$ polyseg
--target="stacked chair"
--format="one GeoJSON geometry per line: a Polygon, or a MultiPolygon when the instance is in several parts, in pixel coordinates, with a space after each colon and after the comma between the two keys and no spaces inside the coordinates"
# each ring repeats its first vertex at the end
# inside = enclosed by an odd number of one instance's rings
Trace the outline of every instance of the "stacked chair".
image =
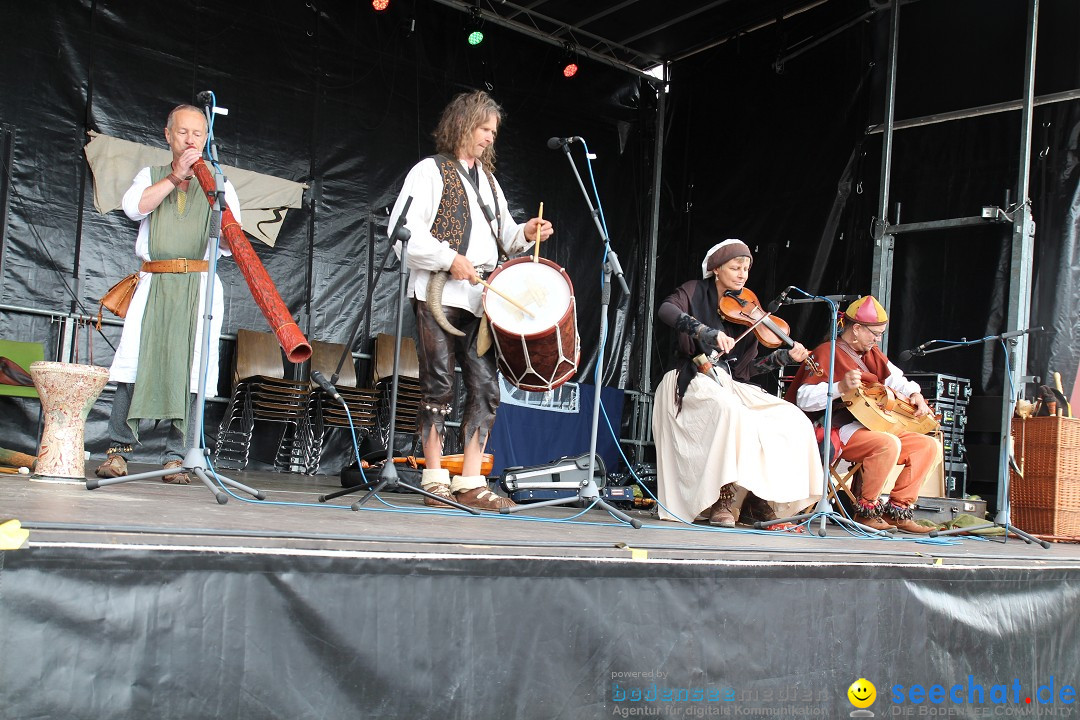
{"type": "MultiPolygon", "coordinates": [[[[349,426],[348,415],[338,402],[312,382],[308,402],[308,414],[311,430],[306,469],[307,474],[314,474],[318,472],[327,433],[333,428],[349,426]]],[[[342,367],[341,375],[335,384],[335,388],[349,409],[355,429],[360,434],[371,433],[376,429],[380,394],[378,390],[357,388],[356,369],[351,358],[342,367]]],[[[321,372],[329,381],[334,375],[339,359],[345,350],[345,345],[312,340],[311,370],[321,372]]]]}
{"type": "Polygon", "coordinates": [[[215,464],[226,469],[243,470],[249,461],[251,439],[256,421],[272,422],[283,425],[274,460],[274,467],[288,471],[306,470],[312,433],[308,408],[310,394],[307,381],[285,380],[284,362],[276,335],[240,329],[237,333],[237,341],[233,370],[233,391],[219,429],[215,455],[215,464]]]}
{"type": "MultiPolygon", "coordinates": [[[[403,336],[401,344],[398,399],[395,426],[395,433],[415,434],[417,430],[418,412],[421,400],[418,358],[414,339],[403,336]]],[[[394,335],[380,334],[376,337],[375,348],[375,359],[373,369],[373,380],[380,397],[378,423],[378,434],[383,447],[388,447],[394,353],[394,335]]]]}

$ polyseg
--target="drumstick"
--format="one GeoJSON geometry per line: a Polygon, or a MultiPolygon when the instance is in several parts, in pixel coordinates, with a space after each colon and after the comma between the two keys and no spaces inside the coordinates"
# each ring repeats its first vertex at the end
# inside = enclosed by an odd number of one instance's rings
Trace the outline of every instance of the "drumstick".
{"type": "Polygon", "coordinates": [[[540,241],[543,213],[543,203],[541,200],[539,208],[536,239],[534,245],[534,253],[533,262],[538,264],[539,257],[540,241]]]}
{"type": "Polygon", "coordinates": [[[477,276],[473,278],[479,283],[518,309],[530,318],[535,319],[535,315],[529,311],[523,306],[514,300],[498,290],[477,276]]]}

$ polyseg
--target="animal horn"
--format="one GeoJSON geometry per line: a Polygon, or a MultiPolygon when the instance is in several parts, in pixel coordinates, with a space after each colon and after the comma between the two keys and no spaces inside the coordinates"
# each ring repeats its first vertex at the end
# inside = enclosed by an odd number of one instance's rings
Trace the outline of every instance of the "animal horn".
{"type": "Polygon", "coordinates": [[[455,336],[464,337],[465,333],[456,328],[449,322],[444,313],[442,299],[444,286],[449,278],[449,273],[444,271],[432,273],[427,289],[427,305],[432,317],[441,328],[448,333],[455,336]]]}

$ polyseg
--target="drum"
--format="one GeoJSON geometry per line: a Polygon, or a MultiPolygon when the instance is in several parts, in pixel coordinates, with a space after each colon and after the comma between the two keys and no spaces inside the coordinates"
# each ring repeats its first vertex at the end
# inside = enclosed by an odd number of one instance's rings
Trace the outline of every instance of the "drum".
{"type": "Polygon", "coordinates": [[[35,475],[44,479],[58,479],[85,480],[84,430],[86,419],[93,404],[108,381],[109,369],[90,365],[55,362],[37,361],[30,364],[29,371],[39,394],[45,420],[35,475]]]}
{"type": "Polygon", "coordinates": [[[521,257],[509,261],[500,267],[489,277],[488,282],[497,292],[484,291],[483,298],[484,311],[491,325],[499,368],[513,385],[527,391],[545,392],[560,386],[574,376],[580,356],[580,341],[576,328],[576,305],[571,281],[563,268],[544,258],[521,257]],[[523,306],[533,318],[497,294],[501,293],[523,306]]]}

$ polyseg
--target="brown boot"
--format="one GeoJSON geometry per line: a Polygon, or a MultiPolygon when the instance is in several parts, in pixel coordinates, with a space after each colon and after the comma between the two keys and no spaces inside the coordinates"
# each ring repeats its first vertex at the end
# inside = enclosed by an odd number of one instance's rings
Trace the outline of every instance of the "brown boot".
{"type": "Polygon", "coordinates": [[[895,528],[886,521],[882,516],[883,507],[880,501],[870,501],[858,496],[855,502],[855,508],[852,519],[858,523],[874,530],[883,531],[891,531],[895,528]]]}
{"type": "Polygon", "coordinates": [[[113,453],[107,455],[107,459],[95,469],[95,476],[102,478],[113,478],[126,476],[128,473],[127,463],[125,459],[122,455],[113,453]]]}
{"type": "Polygon", "coordinates": [[[728,528],[735,528],[735,517],[731,511],[730,507],[735,495],[734,483],[729,483],[721,488],[720,493],[717,500],[710,509],[709,514],[709,524],[717,527],[728,528]]]}
{"type": "Polygon", "coordinates": [[[922,525],[916,522],[913,517],[913,507],[890,500],[882,508],[882,519],[890,525],[904,532],[912,534],[928,534],[937,528],[922,525]]]}
{"type": "MultiPolygon", "coordinates": [[[[171,484],[190,484],[190,478],[188,474],[183,472],[163,476],[161,481],[171,484]]],[[[170,460],[163,465],[165,469],[181,468],[184,464],[179,460],[170,460]]]]}

